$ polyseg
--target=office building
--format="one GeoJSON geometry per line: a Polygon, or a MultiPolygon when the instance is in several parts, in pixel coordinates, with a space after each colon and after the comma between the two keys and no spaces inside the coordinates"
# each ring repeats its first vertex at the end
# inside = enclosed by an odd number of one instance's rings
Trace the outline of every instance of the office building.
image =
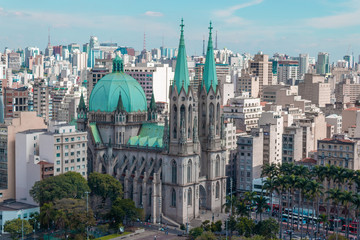
{"type": "Polygon", "coordinates": [[[272,63],[273,62],[269,61],[269,56],[260,52],[254,56],[254,59],[249,61],[249,73],[253,75],[259,77],[259,89],[260,95],[262,95],[263,87],[267,85],[272,85],[274,84],[273,80],[272,63]]]}
{"type": "Polygon", "coordinates": [[[319,52],[318,54],[318,58],[316,64],[316,73],[319,74],[324,75],[330,73],[330,69],[329,54],[324,52],[319,52]]]}
{"type": "Polygon", "coordinates": [[[325,78],[323,76],[312,74],[305,74],[305,77],[304,82],[299,83],[298,90],[298,94],[304,99],[309,100],[318,107],[325,107],[326,104],[330,103],[331,95],[331,93],[330,84],[325,82],[325,78]]]}

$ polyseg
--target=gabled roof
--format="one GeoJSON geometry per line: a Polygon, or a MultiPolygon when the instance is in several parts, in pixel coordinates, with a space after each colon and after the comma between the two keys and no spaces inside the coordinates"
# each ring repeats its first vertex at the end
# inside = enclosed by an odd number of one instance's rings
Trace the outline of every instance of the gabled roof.
{"type": "Polygon", "coordinates": [[[163,147],[163,143],[164,125],[156,123],[144,123],[141,127],[139,134],[136,136],[130,137],[130,138],[127,144],[131,146],[149,147],[156,148],[161,148],[163,147]]]}
{"type": "Polygon", "coordinates": [[[91,132],[94,139],[95,143],[99,144],[103,143],[102,142],[101,136],[98,130],[97,126],[95,122],[93,122],[89,124],[90,126],[91,132]]]}

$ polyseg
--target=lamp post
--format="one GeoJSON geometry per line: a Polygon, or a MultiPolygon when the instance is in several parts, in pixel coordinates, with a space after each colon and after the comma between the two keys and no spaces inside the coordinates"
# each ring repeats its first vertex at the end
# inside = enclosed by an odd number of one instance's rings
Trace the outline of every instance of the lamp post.
{"type": "Polygon", "coordinates": [[[86,228],[87,236],[87,240],[89,240],[88,225],[88,194],[91,192],[85,192],[86,196],[86,228]]]}

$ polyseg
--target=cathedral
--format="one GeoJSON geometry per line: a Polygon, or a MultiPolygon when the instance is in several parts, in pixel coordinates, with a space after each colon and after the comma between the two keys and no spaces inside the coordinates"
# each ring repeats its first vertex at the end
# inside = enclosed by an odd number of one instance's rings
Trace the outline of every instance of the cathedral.
{"type": "Polygon", "coordinates": [[[203,78],[196,96],[190,84],[184,37],[184,24],[181,20],[181,31],[174,79],[169,92],[169,116],[165,118],[165,123],[157,123],[157,113],[154,95],[148,107],[145,94],[139,83],[133,78],[125,73],[122,59],[118,55],[113,61],[113,71],[98,82],[91,93],[87,108],[82,96],[78,108],[78,130],[88,131],[88,154],[89,170],[112,175],[122,183],[125,198],[130,198],[135,202],[136,206],[144,209],[146,218],[153,222],[182,223],[188,223],[193,219],[199,217],[201,210],[208,210],[214,213],[220,213],[226,200],[225,150],[224,141],[225,136],[224,121],[220,104],[221,96],[216,73],[212,37],[212,27],[210,22],[208,44],[203,78]]]}

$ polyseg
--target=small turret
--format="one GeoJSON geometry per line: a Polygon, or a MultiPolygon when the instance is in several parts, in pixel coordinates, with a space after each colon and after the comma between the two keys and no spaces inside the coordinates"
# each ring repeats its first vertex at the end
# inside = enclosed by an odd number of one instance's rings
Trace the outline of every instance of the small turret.
{"type": "Polygon", "coordinates": [[[149,107],[148,116],[148,120],[151,121],[155,121],[157,118],[157,108],[154,96],[154,93],[152,93],[152,95],[149,107]]]}

